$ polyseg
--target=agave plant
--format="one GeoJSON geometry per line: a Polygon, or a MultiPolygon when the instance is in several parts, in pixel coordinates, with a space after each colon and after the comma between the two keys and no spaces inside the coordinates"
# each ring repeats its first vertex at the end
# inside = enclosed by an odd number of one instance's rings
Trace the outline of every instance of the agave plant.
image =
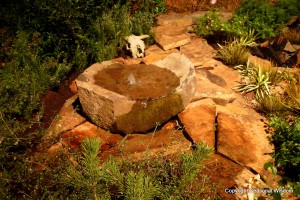
{"type": "Polygon", "coordinates": [[[248,34],[240,37],[239,38],[238,40],[240,45],[245,46],[252,46],[256,45],[257,35],[255,35],[255,31],[253,30],[249,30],[248,34]]]}
{"type": "Polygon", "coordinates": [[[271,83],[269,80],[269,74],[267,73],[263,73],[261,66],[258,66],[258,68],[252,68],[251,73],[248,73],[247,76],[244,76],[244,83],[240,84],[233,88],[235,89],[235,90],[243,93],[247,93],[253,91],[255,92],[255,96],[258,98],[264,98],[265,95],[269,95],[270,94],[269,85],[271,83]]]}
{"type": "Polygon", "coordinates": [[[248,59],[246,65],[238,65],[234,67],[235,70],[239,70],[238,71],[243,77],[252,76],[254,75],[255,71],[254,67],[252,65],[248,59]]]}

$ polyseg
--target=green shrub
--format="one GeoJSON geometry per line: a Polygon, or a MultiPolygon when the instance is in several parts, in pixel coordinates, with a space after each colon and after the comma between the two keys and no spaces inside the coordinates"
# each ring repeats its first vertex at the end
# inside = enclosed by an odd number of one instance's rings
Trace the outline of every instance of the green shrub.
{"type": "MultiPolygon", "coordinates": [[[[139,10],[142,12],[150,13],[156,16],[159,14],[163,14],[165,13],[167,9],[164,0],[142,0],[139,6],[140,6],[139,10]]],[[[135,3],[139,0],[134,0],[131,2],[135,3]]]]}
{"type": "Polygon", "coordinates": [[[284,169],[284,178],[289,181],[298,182],[300,181],[300,143],[299,145],[300,137],[300,120],[297,118],[290,120],[286,120],[280,117],[272,117],[269,125],[273,128],[275,132],[270,138],[275,146],[275,152],[274,156],[276,165],[277,168],[284,169]]]}
{"type": "MultiPolygon", "coordinates": [[[[284,22],[286,22],[289,18],[288,14],[286,13],[284,9],[280,7],[276,7],[272,5],[266,0],[248,0],[243,2],[235,12],[232,20],[231,21],[232,24],[241,24],[238,27],[244,26],[243,30],[247,31],[251,30],[255,30],[259,38],[264,39],[269,39],[275,36],[280,33],[280,29],[284,26],[284,22]]],[[[233,30],[236,27],[236,26],[233,26],[233,30]]]]}
{"type": "Polygon", "coordinates": [[[275,6],[285,10],[285,14],[289,17],[288,18],[292,16],[298,15],[299,17],[300,13],[300,1],[296,0],[277,0],[275,6]]]}
{"type": "Polygon", "coordinates": [[[79,165],[69,167],[63,176],[64,183],[69,187],[73,187],[71,197],[75,192],[78,199],[154,199],[190,198],[186,192],[186,185],[192,184],[201,168],[202,161],[209,156],[212,150],[203,145],[199,145],[193,154],[182,154],[178,161],[164,158],[158,158],[155,160],[146,160],[141,162],[135,163],[131,161],[115,161],[110,157],[99,170],[98,166],[100,161],[97,156],[100,146],[99,141],[92,139],[86,139],[83,143],[83,156],[80,160],[79,165]]]}
{"type": "Polygon", "coordinates": [[[237,40],[235,40],[231,42],[228,42],[224,45],[219,45],[219,48],[217,58],[218,58],[225,62],[224,63],[229,65],[234,66],[242,64],[242,65],[247,63],[248,57],[250,53],[247,47],[240,45],[237,40]]]}
{"type": "Polygon", "coordinates": [[[195,33],[202,36],[207,36],[216,34],[227,33],[229,29],[229,25],[226,21],[222,20],[221,21],[220,15],[217,10],[214,10],[210,12],[205,14],[204,16],[198,19],[197,26],[195,30],[195,33]]]}
{"type": "Polygon", "coordinates": [[[247,35],[250,30],[254,30],[256,35],[258,36],[257,39],[264,40],[269,39],[276,36],[281,33],[281,28],[283,28],[286,22],[290,19],[291,15],[299,13],[299,1],[295,2],[292,4],[285,0],[283,1],[279,1],[274,5],[270,4],[268,0],[247,0],[242,3],[235,11],[232,18],[228,21],[221,20],[220,15],[216,10],[204,15],[203,17],[199,19],[197,28],[196,28],[195,32],[200,35],[204,36],[213,35],[225,35],[228,37],[242,37],[247,35]]]}
{"type": "Polygon", "coordinates": [[[153,15],[150,13],[145,13],[141,11],[136,11],[138,12],[135,12],[133,17],[131,19],[131,32],[136,35],[141,35],[150,33],[151,29],[152,28],[154,24],[153,15]]]}
{"type": "Polygon", "coordinates": [[[5,105],[0,108],[0,112],[6,115],[27,117],[31,114],[33,110],[38,109],[40,105],[39,103],[41,95],[48,89],[58,81],[56,80],[61,78],[61,74],[69,70],[69,67],[63,63],[58,63],[57,61],[47,62],[50,60],[42,60],[39,54],[40,52],[39,42],[37,38],[38,33],[30,34],[21,31],[17,34],[17,38],[13,45],[13,50],[8,57],[9,61],[4,68],[0,70],[1,83],[0,88],[1,97],[0,100],[1,105],[5,105]]]}
{"type": "MultiPolygon", "coordinates": [[[[85,69],[89,64],[114,58],[124,45],[124,37],[131,34],[129,14],[126,2],[116,4],[112,1],[100,1],[90,0],[68,1],[64,0],[56,1],[51,0],[43,1],[27,1],[8,1],[0,9],[5,13],[0,15],[4,19],[0,25],[1,35],[1,61],[4,61],[6,66],[0,70],[0,76],[1,82],[0,91],[2,95],[0,98],[0,103],[5,106],[1,107],[0,112],[6,115],[10,115],[14,117],[28,117],[32,112],[40,107],[40,97],[46,91],[58,85],[68,74],[71,70],[78,69],[85,69]]],[[[149,32],[151,24],[147,24],[143,31],[149,32]]]]}

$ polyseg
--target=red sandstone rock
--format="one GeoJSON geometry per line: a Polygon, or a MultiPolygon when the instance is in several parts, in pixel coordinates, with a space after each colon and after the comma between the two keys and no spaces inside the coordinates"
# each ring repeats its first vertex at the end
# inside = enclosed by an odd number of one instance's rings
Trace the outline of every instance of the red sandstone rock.
{"type": "Polygon", "coordinates": [[[215,147],[215,126],[216,110],[216,106],[212,105],[202,105],[195,107],[186,109],[179,114],[179,118],[184,126],[186,131],[193,141],[194,143],[198,144],[202,142],[213,148],[215,147]]]}
{"type": "Polygon", "coordinates": [[[218,127],[217,140],[217,152],[222,154],[240,164],[254,169],[257,173],[262,173],[264,170],[263,165],[272,159],[269,154],[273,152],[273,147],[270,143],[265,132],[264,123],[254,116],[239,115],[222,113],[218,113],[217,118],[218,127]]]}
{"type": "Polygon", "coordinates": [[[75,82],[76,81],[72,81],[72,82],[69,87],[70,91],[74,94],[77,94],[78,90],[77,92],[77,86],[75,82]]]}
{"type": "Polygon", "coordinates": [[[80,125],[68,132],[64,134],[63,133],[62,140],[64,145],[70,148],[74,149],[79,147],[83,139],[84,140],[86,138],[101,138],[100,135],[97,130],[97,126],[94,125],[89,122],[85,122],[85,123],[80,125]]]}
{"type": "Polygon", "coordinates": [[[47,131],[46,135],[43,137],[41,145],[45,145],[53,139],[56,140],[60,133],[70,130],[87,120],[84,117],[77,113],[76,109],[73,104],[79,96],[75,95],[74,96],[69,99],[68,99],[59,112],[57,116],[52,122],[50,126],[47,131]]]}
{"type": "Polygon", "coordinates": [[[192,37],[191,39],[191,43],[184,45],[180,47],[180,52],[187,56],[191,61],[195,67],[203,64],[206,58],[210,58],[215,56],[217,53],[217,51],[213,49],[210,45],[208,45],[207,41],[201,38],[197,37],[192,37]]]}

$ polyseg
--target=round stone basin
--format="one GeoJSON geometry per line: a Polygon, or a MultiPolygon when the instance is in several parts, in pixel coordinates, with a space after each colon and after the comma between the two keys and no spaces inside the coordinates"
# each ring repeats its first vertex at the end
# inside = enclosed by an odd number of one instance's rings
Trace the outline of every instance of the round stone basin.
{"type": "Polygon", "coordinates": [[[165,122],[184,109],[193,97],[196,90],[196,77],[194,67],[185,55],[178,54],[171,54],[171,55],[150,65],[142,64],[126,65],[109,61],[94,64],[90,67],[75,80],[78,88],[78,96],[84,112],[95,124],[111,132],[121,132],[127,134],[141,132],[146,132],[165,122]]]}
{"type": "Polygon", "coordinates": [[[179,79],[174,73],[167,69],[158,67],[154,65],[139,64],[129,65],[125,65],[116,63],[111,65],[110,65],[100,71],[94,75],[95,84],[109,90],[128,97],[133,100],[145,100],[156,99],[164,97],[174,92],[179,85],[179,79]]]}

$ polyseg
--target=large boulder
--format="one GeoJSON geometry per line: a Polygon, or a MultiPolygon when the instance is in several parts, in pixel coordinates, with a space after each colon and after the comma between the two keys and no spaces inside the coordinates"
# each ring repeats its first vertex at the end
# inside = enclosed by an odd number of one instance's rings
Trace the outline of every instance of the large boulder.
{"type": "Polygon", "coordinates": [[[126,134],[136,132],[145,132],[156,127],[157,125],[165,122],[173,116],[177,114],[185,108],[193,97],[196,89],[196,78],[193,65],[186,56],[176,53],[169,56],[150,65],[143,64],[125,65],[119,63],[107,62],[97,63],[88,68],[84,73],[80,75],[76,81],[78,88],[78,94],[84,113],[97,125],[112,132],[122,132],[126,134]]]}

